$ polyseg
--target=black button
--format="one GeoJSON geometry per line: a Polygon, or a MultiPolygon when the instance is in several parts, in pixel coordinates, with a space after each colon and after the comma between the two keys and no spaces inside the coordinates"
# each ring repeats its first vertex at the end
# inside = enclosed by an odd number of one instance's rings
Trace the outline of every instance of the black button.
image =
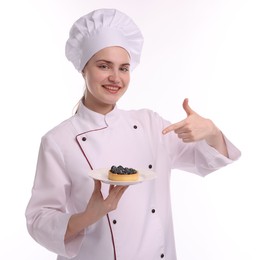
{"type": "Polygon", "coordinates": [[[83,136],[82,141],[86,141],[86,137],[84,137],[83,136]]]}
{"type": "Polygon", "coordinates": [[[160,254],[162,255],[159,257],[164,258],[164,254],[160,254]]]}
{"type": "Polygon", "coordinates": [[[116,224],[118,222],[115,220],[113,220],[113,224],[116,224]]]}
{"type": "Polygon", "coordinates": [[[133,129],[137,129],[137,125],[132,126],[135,128],[133,129]]]}
{"type": "Polygon", "coordinates": [[[154,213],[155,213],[155,209],[152,209],[151,212],[154,213]]]}
{"type": "Polygon", "coordinates": [[[147,167],[150,169],[152,169],[152,165],[151,164],[147,167]]]}

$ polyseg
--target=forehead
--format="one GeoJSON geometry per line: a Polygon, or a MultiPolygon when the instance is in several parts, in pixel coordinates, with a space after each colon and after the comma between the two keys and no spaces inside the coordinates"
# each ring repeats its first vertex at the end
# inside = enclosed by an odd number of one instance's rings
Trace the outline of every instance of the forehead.
{"type": "Polygon", "coordinates": [[[121,63],[121,64],[130,62],[130,56],[129,54],[124,48],[116,46],[111,46],[113,47],[107,47],[97,52],[97,53],[90,59],[94,61],[103,60],[107,60],[114,63],[121,63]]]}

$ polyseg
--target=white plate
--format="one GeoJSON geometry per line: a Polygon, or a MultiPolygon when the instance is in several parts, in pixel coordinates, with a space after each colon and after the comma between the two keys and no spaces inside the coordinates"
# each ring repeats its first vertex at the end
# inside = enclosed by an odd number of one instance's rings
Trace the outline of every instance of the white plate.
{"type": "Polygon", "coordinates": [[[121,185],[125,186],[128,185],[132,185],[140,183],[146,181],[154,179],[156,177],[156,173],[150,170],[138,170],[139,175],[139,179],[136,181],[113,181],[108,179],[108,173],[109,169],[94,169],[96,170],[91,170],[88,175],[94,179],[99,180],[107,184],[117,185],[121,185]]]}

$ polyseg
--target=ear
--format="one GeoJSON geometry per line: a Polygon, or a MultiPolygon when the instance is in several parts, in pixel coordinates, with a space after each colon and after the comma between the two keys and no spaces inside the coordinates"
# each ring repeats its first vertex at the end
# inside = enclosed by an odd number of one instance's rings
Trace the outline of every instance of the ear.
{"type": "Polygon", "coordinates": [[[85,66],[81,72],[82,77],[85,78],[85,73],[86,75],[85,70],[85,66]]]}
{"type": "Polygon", "coordinates": [[[87,72],[86,67],[88,63],[88,61],[83,68],[81,72],[84,79],[86,75],[86,70],[87,72]]]}

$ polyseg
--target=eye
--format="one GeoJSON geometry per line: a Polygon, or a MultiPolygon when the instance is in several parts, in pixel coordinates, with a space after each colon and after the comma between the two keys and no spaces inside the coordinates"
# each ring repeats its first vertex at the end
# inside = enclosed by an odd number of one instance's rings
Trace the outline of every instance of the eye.
{"type": "Polygon", "coordinates": [[[102,64],[98,65],[98,69],[99,68],[103,70],[108,70],[109,68],[108,64],[102,64]]]}
{"type": "Polygon", "coordinates": [[[128,72],[129,71],[129,67],[125,66],[127,67],[122,67],[119,69],[123,72],[128,72]]]}

